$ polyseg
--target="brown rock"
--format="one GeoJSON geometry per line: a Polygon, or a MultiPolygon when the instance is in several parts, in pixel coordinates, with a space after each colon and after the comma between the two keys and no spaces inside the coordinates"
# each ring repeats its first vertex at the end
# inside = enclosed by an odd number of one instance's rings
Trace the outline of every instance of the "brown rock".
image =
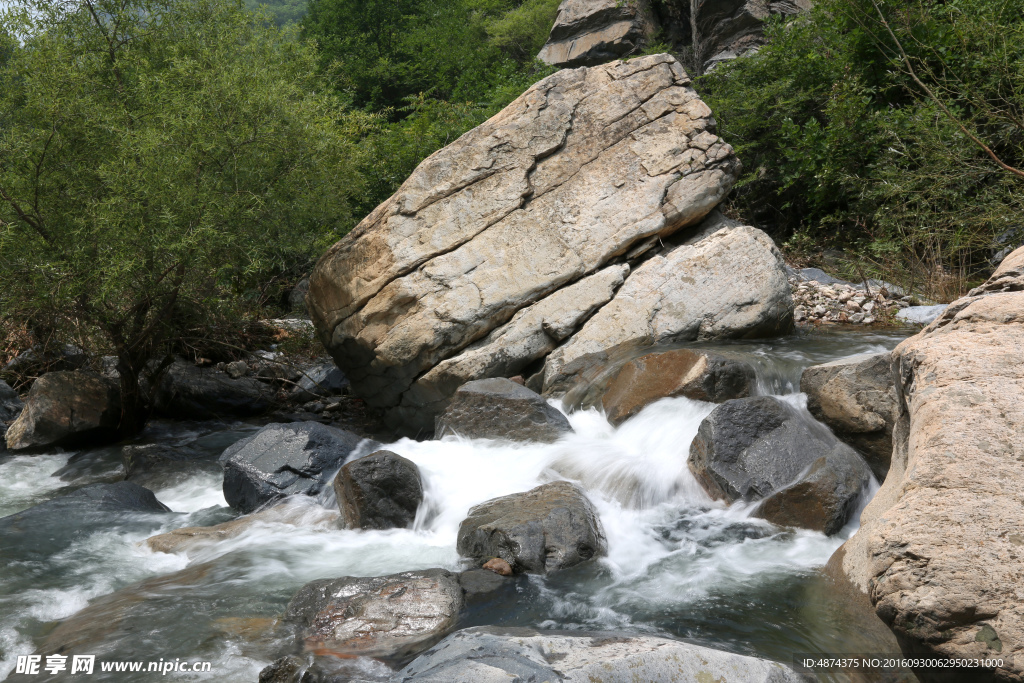
{"type": "Polygon", "coordinates": [[[511,565],[503,559],[499,558],[493,558],[482,565],[482,568],[486,570],[492,571],[502,576],[510,576],[513,572],[511,565]]]}
{"type": "Polygon", "coordinates": [[[657,24],[649,0],[563,0],[559,6],[558,13],[548,40],[537,57],[540,61],[560,67],[597,65],[635,52],[657,32],[657,24]]]}
{"type": "Polygon", "coordinates": [[[11,450],[52,446],[76,446],[116,440],[121,417],[120,391],[117,385],[100,375],[84,371],[60,371],[47,373],[32,385],[20,415],[9,427],[6,434],[7,447],[11,450]]]}
{"type": "Polygon", "coordinates": [[[411,461],[390,451],[381,450],[349,462],[342,467],[334,479],[333,486],[346,528],[375,529],[407,528],[412,526],[419,506],[423,499],[423,488],[419,468],[411,461]]]}

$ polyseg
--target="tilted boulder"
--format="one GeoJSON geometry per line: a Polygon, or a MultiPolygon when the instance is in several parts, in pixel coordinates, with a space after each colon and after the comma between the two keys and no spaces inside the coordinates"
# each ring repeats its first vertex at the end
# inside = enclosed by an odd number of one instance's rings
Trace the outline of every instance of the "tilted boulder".
{"type": "Polygon", "coordinates": [[[702,0],[691,5],[696,11],[696,16],[689,17],[695,58],[701,62],[703,72],[720,63],[756,49],[765,43],[764,24],[771,15],[794,15],[809,10],[813,4],[810,0],[702,0]]]}
{"type": "Polygon", "coordinates": [[[377,529],[402,528],[412,527],[418,508],[423,499],[423,488],[419,468],[411,461],[390,451],[380,450],[352,461],[343,466],[334,479],[333,486],[346,528],[377,529]]]}
{"type": "Polygon", "coordinates": [[[570,567],[606,553],[606,540],[598,517],[590,501],[579,487],[569,482],[559,481],[539,486],[529,491],[496,498],[473,507],[459,528],[457,546],[459,554],[479,561],[499,557],[509,563],[515,572],[548,573],[570,567]]]}
{"type": "Polygon", "coordinates": [[[154,394],[154,406],[157,412],[168,417],[191,419],[208,419],[221,416],[254,416],[264,413],[270,408],[274,393],[264,384],[253,378],[248,377],[232,378],[222,371],[211,367],[201,368],[183,360],[177,360],[170,365],[159,379],[154,394]]]}
{"type": "Polygon", "coordinates": [[[119,387],[99,374],[83,371],[60,371],[45,374],[33,383],[26,399],[26,405],[18,417],[9,427],[6,434],[7,447],[12,450],[53,446],[71,446],[86,445],[117,440],[122,413],[119,387]]]}
{"type": "MultiPolygon", "coordinates": [[[[241,440],[225,450],[220,459],[224,469],[223,491],[226,500],[231,507],[247,513],[285,496],[299,494],[316,496],[330,483],[330,478],[358,448],[365,439],[353,433],[313,422],[283,424],[273,423],[267,425],[254,435],[241,440]]],[[[372,442],[367,442],[363,447],[371,447],[372,442]]]]}
{"type": "MultiPolygon", "coordinates": [[[[512,320],[517,312],[554,297],[556,293],[630,255],[637,246],[699,223],[730,190],[741,168],[731,148],[715,134],[711,112],[696,94],[686,73],[670,55],[657,55],[595,67],[560,71],[534,85],[501,112],[421,163],[399,190],[321,257],[312,274],[307,302],[320,339],[351,382],[354,391],[372,407],[395,409],[419,377],[512,320]]],[[[531,337],[548,322],[553,337],[565,339],[597,304],[591,295],[583,305],[567,296],[514,333],[531,337]]],[[[546,353],[543,343],[493,344],[490,353],[503,356],[501,363],[482,362],[480,372],[493,376],[498,365],[514,366],[519,357],[546,353]]],[[[430,385],[444,395],[457,387],[430,385]]],[[[412,405],[437,404],[419,396],[412,405]]],[[[612,282],[621,276],[621,268],[608,274],[612,282]]],[[[426,418],[417,428],[430,428],[426,418]]]]}
{"type": "Polygon", "coordinates": [[[816,418],[831,428],[838,437],[855,448],[862,454],[877,478],[883,482],[888,471],[892,452],[892,432],[897,414],[897,397],[891,366],[891,354],[887,352],[876,354],[864,354],[806,368],[800,379],[800,390],[808,395],[808,410],[816,418]]]}
{"type": "Polygon", "coordinates": [[[543,387],[545,393],[570,387],[578,374],[617,347],[649,345],[683,341],[766,337],[788,332],[793,326],[793,302],[782,256],[770,238],[760,230],[747,226],[708,226],[708,234],[651,258],[632,272],[611,302],[597,311],[569,341],[549,355],[544,368],[543,387]]]}
{"type": "Polygon", "coordinates": [[[397,674],[395,683],[475,683],[485,681],[562,681],[566,683],[590,683],[620,681],[702,681],[757,683],[797,683],[806,679],[789,667],[777,662],[726,652],[666,638],[617,632],[539,631],[527,628],[493,627],[484,626],[464,629],[451,634],[435,647],[418,657],[397,674]]]}
{"type": "Polygon", "coordinates": [[[442,569],[431,569],[374,577],[347,577],[317,580],[303,586],[289,602],[284,620],[296,625],[306,650],[341,657],[359,656],[400,658],[428,648],[454,629],[458,615],[463,605],[463,592],[456,575],[442,569]]]}
{"type": "MultiPolygon", "coordinates": [[[[988,282],[951,304],[941,316],[921,332],[901,343],[892,354],[900,413],[894,430],[894,450],[888,478],[861,516],[861,528],[829,561],[872,601],[877,615],[892,629],[905,653],[953,658],[1002,658],[1003,666],[987,670],[972,670],[972,680],[1018,681],[1024,678],[1024,601],[1022,597],[1021,557],[1024,546],[1024,351],[1024,247],[1009,254],[988,282]]],[[[940,680],[941,670],[922,668],[915,671],[922,681],[940,680]]]]}
{"type": "Polygon", "coordinates": [[[441,438],[449,434],[472,438],[504,439],[518,441],[552,442],[573,431],[566,417],[535,392],[509,379],[495,378],[470,382],[459,388],[442,414],[437,417],[434,437],[441,438]]]}
{"type": "Polygon", "coordinates": [[[608,62],[638,51],[654,36],[658,28],[655,14],[649,0],[561,0],[557,16],[547,41],[536,58],[541,61],[559,67],[591,66],[608,62]]]}
{"type": "Polygon", "coordinates": [[[825,428],[774,397],[763,396],[728,401],[720,405],[702,422],[690,447],[688,466],[706,492],[715,500],[763,500],[759,515],[777,523],[814,529],[829,534],[837,533],[850,518],[863,491],[870,481],[870,470],[855,451],[839,441],[825,428]]]}

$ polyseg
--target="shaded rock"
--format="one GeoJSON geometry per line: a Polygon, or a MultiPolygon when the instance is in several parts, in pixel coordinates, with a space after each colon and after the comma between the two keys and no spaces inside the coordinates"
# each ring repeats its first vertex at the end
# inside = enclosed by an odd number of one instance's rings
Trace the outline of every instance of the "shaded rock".
{"type": "Polygon", "coordinates": [[[24,406],[17,392],[13,389],[5,382],[0,379],[0,423],[6,423],[15,420],[20,413],[24,406]]]}
{"type": "Polygon", "coordinates": [[[934,321],[947,307],[946,303],[941,305],[919,306],[911,306],[903,309],[896,313],[896,319],[909,324],[927,325],[934,321]]]}
{"type": "Polygon", "coordinates": [[[761,231],[748,226],[732,227],[722,224],[701,238],[652,257],[632,272],[611,302],[602,308],[566,343],[549,355],[544,368],[543,389],[545,393],[570,387],[578,374],[616,349],[625,346],[639,346],[683,341],[767,337],[787,332],[793,326],[793,302],[782,256],[770,238],[761,231]]]}
{"type": "Polygon", "coordinates": [[[505,575],[481,568],[475,568],[462,572],[458,575],[460,584],[464,591],[467,601],[488,596],[493,593],[504,590],[511,586],[513,582],[507,579],[505,575]]]}
{"type": "Polygon", "coordinates": [[[539,486],[529,491],[492,499],[470,509],[468,517],[460,524],[457,545],[460,555],[482,561],[495,557],[505,560],[516,572],[547,573],[567,568],[606,553],[606,539],[594,507],[580,488],[570,482],[558,481],[539,486]]]}
{"type": "Polygon", "coordinates": [[[459,388],[446,409],[437,419],[435,427],[435,438],[441,438],[449,433],[469,438],[481,438],[552,442],[564,435],[573,431],[566,417],[538,394],[517,383],[505,378],[494,378],[470,382],[459,388]]]}
{"type": "Polygon", "coordinates": [[[45,348],[41,345],[36,345],[23,351],[13,358],[4,366],[4,370],[9,373],[25,379],[53,372],[82,370],[88,363],[89,359],[86,353],[79,347],[72,344],[58,344],[45,348]]]}
{"type": "Polygon", "coordinates": [[[897,417],[897,397],[891,366],[891,353],[858,355],[805,369],[800,379],[800,390],[808,395],[808,412],[829,427],[838,437],[858,450],[863,456],[877,478],[883,482],[888,471],[892,452],[892,431],[897,417]]]}
{"type": "Polygon", "coordinates": [[[224,364],[224,372],[232,379],[238,379],[248,374],[249,369],[247,363],[243,360],[239,360],[224,364]]]}
{"type": "Polygon", "coordinates": [[[264,413],[271,407],[273,393],[256,379],[244,377],[233,379],[223,372],[212,368],[201,368],[183,360],[177,360],[168,367],[159,380],[154,395],[154,406],[157,412],[168,417],[191,419],[208,419],[220,416],[252,416],[264,413]]]}
{"type": "Polygon", "coordinates": [[[537,56],[540,61],[559,67],[591,66],[601,64],[637,52],[657,31],[657,24],[654,12],[648,0],[633,0],[627,3],[616,0],[562,0],[548,40],[537,56]]]}
{"type": "Polygon", "coordinates": [[[749,396],[756,387],[755,371],[749,364],[709,352],[686,349],[676,349],[646,354],[627,362],[610,378],[601,400],[601,405],[611,423],[617,425],[636,414],[646,406],[661,398],[681,396],[697,400],[719,403],[727,400],[749,396]]]}
{"type": "MultiPolygon", "coordinates": [[[[892,629],[905,653],[955,658],[1003,657],[1003,667],[971,671],[972,680],[1018,681],[1024,678],[1024,603],[1021,591],[1021,550],[1024,546],[1024,442],[1024,332],[1024,248],[1008,255],[988,282],[953,303],[930,326],[900,344],[892,353],[900,413],[894,429],[894,450],[888,478],[861,515],[861,529],[834,555],[833,562],[854,586],[869,597],[879,617],[892,629]]],[[[943,680],[942,671],[923,668],[915,671],[922,681],[943,680]]]]}
{"type": "MultiPolygon", "coordinates": [[[[224,469],[223,489],[226,500],[231,507],[247,513],[281,497],[298,494],[314,496],[319,494],[328,484],[333,475],[364,440],[356,434],[314,422],[282,424],[274,423],[265,426],[257,433],[239,441],[225,450],[220,459],[224,469]]],[[[367,440],[365,448],[374,445],[367,440]]]]}
{"type": "Polygon", "coordinates": [[[306,304],[306,298],[309,288],[309,277],[303,277],[292,289],[289,293],[288,299],[289,309],[293,313],[305,316],[308,312],[306,304]]]}
{"type": "Polygon", "coordinates": [[[419,469],[412,461],[390,451],[381,450],[349,462],[342,467],[334,479],[333,486],[346,528],[376,529],[407,528],[412,527],[419,506],[423,499],[423,489],[419,469]]]}
{"type": "Polygon", "coordinates": [[[300,376],[295,387],[290,394],[290,399],[297,402],[306,402],[325,397],[339,395],[345,392],[349,385],[347,378],[333,363],[328,361],[317,365],[304,371],[300,376]]]}
{"type": "Polygon", "coordinates": [[[34,382],[26,398],[26,404],[19,416],[8,428],[6,436],[7,447],[12,450],[53,446],[77,446],[116,440],[121,417],[120,392],[118,386],[98,374],[82,371],[61,371],[46,374],[34,382]]]}
{"type": "MultiPolygon", "coordinates": [[[[352,383],[353,390],[372,407],[394,409],[417,378],[503,325],[519,311],[604,268],[642,243],[700,222],[730,190],[741,168],[730,147],[714,134],[711,112],[698,98],[681,66],[667,54],[560,72],[539,81],[498,114],[425,160],[393,195],[322,256],[311,275],[307,302],[320,339],[352,383]]],[[[536,345],[528,344],[507,353],[536,353],[536,345]]],[[[558,312],[558,320],[572,320],[567,310],[558,312]]],[[[494,353],[506,353],[503,345],[494,345],[494,353]]]]}
{"type": "Polygon", "coordinates": [[[691,43],[696,59],[703,65],[701,70],[706,71],[719,63],[742,55],[764,44],[764,23],[772,15],[793,15],[811,9],[811,0],[720,0],[716,2],[698,2],[691,5],[696,11],[696,15],[690,18],[692,37],[691,43]]]}
{"type": "Polygon", "coordinates": [[[413,654],[432,645],[453,629],[463,604],[463,591],[455,575],[441,568],[375,577],[347,577],[314,581],[302,587],[290,601],[285,616],[286,620],[297,625],[306,650],[341,657],[361,656],[398,658],[413,654]]]}
{"type": "Polygon", "coordinates": [[[460,630],[417,658],[398,673],[395,680],[406,683],[488,683],[502,681],[565,681],[569,683],[610,683],[622,681],[717,681],[736,683],[796,683],[805,679],[784,664],[703,647],[670,639],[614,632],[544,631],[522,628],[507,628],[486,626],[460,630]]]}
{"type": "Polygon", "coordinates": [[[121,450],[125,479],[152,488],[168,486],[178,483],[200,471],[219,472],[221,468],[217,461],[217,456],[205,451],[187,446],[174,446],[166,444],[125,445],[121,450]]]}

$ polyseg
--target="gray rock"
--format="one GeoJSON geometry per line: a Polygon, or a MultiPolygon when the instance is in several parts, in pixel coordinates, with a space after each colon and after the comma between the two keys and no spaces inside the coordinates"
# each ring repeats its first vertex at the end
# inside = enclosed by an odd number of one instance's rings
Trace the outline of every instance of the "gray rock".
{"type": "Polygon", "coordinates": [[[870,472],[857,453],[834,437],[826,428],[774,397],[755,397],[729,401],[719,406],[702,422],[691,445],[688,466],[710,497],[728,501],[766,499],[763,516],[779,523],[835,533],[848,521],[863,489],[870,481],[870,472]],[[774,494],[780,496],[772,503],[768,502],[774,494]]]}
{"type": "Polygon", "coordinates": [[[691,30],[695,31],[691,43],[695,57],[702,65],[702,70],[707,71],[722,62],[739,56],[756,49],[764,43],[764,22],[772,15],[792,15],[808,10],[811,6],[809,0],[722,0],[715,2],[701,2],[690,6],[696,8],[696,16],[690,18],[691,30]]]}
{"type": "Polygon", "coordinates": [[[209,419],[221,416],[253,416],[265,413],[271,406],[273,392],[260,382],[252,378],[233,379],[223,372],[212,368],[201,368],[183,360],[177,360],[170,365],[159,379],[154,396],[154,407],[158,413],[168,417],[191,419],[209,419]]]}
{"type": "Polygon", "coordinates": [[[435,437],[440,438],[449,434],[472,438],[504,439],[522,441],[552,442],[573,431],[565,416],[538,394],[517,383],[505,378],[493,378],[469,382],[458,389],[444,412],[437,418],[435,426],[435,437]]]}
{"type": "Polygon", "coordinates": [[[314,496],[319,494],[329,483],[333,475],[362,443],[364,449],[377,445],[350,432],[313,422],[282,424],[268,424],[255,434],[240,441],[226,449],[220,459],[224,469],[223,491],[229,505],[247,514],[283,496],[299,494],[314,496]]]}
{"type": "Polygon", "coordinates": [[[507,589],[515,583],[512,579],[500,575],[495,572],[479,568],[474,568],[463,572],[458,575],[460,584],[468,601],[486,597],[507,589]]]}
{"type": "Polygon", "coordinates": [[[357,656],[395,658],[409,656],[429,647],[453,630],[463,603],[463,592],[456,575],[442,569],[431,569],[374,577],[347,577],[314,581],[302,587],[291,600],[286,611],[285,620],[299,627],[300,637],[306,650],[343,657],[357,656]]]}
{"type": "Polygon", "coordinates": [[[598,516],[591,503],[579,487],[569,482],[558,481],[539,486],[529,491],[492,499],[470,509],[468,517],[460,524],[457,545],[459,554],[481,562],[492,557],[500,557],[510,564],[515,572],[548,573],[570,567],[606,553],[606,540],[598,516]]]}
{"type": "Polygon", "coordinates": [[[376,529],[407,528],[412,526],[419,506],[423,499],[423,488],[418,467],[411,461],[390,451],[381,450],[349,462],[343,466],[334,479],[333,486],[346,528],[376,529]]]}
{"type": "Polygon", "coordinates": [[[947,304],[924,306],[911,306],[903,309],[896,313],[896,318],[908,324],[923,325],[928,325],[940,316],[947,308],[947,304]]]}
{"type": "Polygon", "coordinates": [[[622,2],[618,0],[562,0],[556,19],[547,41],[537,56],[540,61],[559,67],[591,66],[611,61],[635,52],[657,32],[657,23],[649,0],[635,0],[631,2],[622,2]]]}
{"type": "Polygon", "coordinates": [[[306,370],[301,374],[296,386],[290,393],[291,400],[304,403],[320,398],[331,396],[340,395],[348,388],[349,382],[343,373],[332,362],[326,361],[306,370]]]}
{"type": "Polygon", "coordinates": [[[124,446],[121,451],[125,480],[134,482],[149,488],[161,488],[179,483],[200,471],[219,472],[221,468],[217,461],[217,456],[205,451],[185,445],[176,446],[160,443],[124,446]]]}
{"type": "Polygon", "coordinates": [[[224,365],[224,372],[232,379],[238,379],[245,376],[247,374],[249,369],[247,363],[243,360],[237,360],[224,365]]]}
{"type": "Polygon", "coordinates": [[[421,655],[397,674],[396,681],[403,683],[508,683],[516,681],[563,681],[567,683],[617,683],[627,681],[642,681],[646,683],[668,683],[678,681],[737,683],[795,683],[806,680],[790,668],[780,663],[716,650],[670,639],[614,632],[544,631],[522,628],[476,627],[454,632],[435,647],[421,655]]]}
{"type": "Polygon", "coordinates": [[[306,299],[309,289],[309,276],[301,278],[289,294],[288,300],[290,311],[295,314],[305,316],[308,312],[306,304],[306,299]]]}
{"type": "Polygon", "coordinates": [[[877,478],[883,482],[889,469],[893,447],[892,434],[898,412],[897,396],[891,366],[891,353],[858,355],[805,369],[800,379],[800,388],[808,397],[808,410],[816,418],[824,423],[841,439],[855,448],[863,455],[877,478]]]}
{"type": "Polygon", "coordinates": [[[13,389],[5,382],[0,379],[0,423],[6,423],[15,420],[23,409],[24,405],[17,392],[13,389]]]}
{"type": "Polygon", "coordinates": [[[58,446],[70,446],[89,445],[117,440],[121,414],[120,392],[118,386],[98,374],[82,371],[61,371],[48,373],[34,382],[26,398],[26,405],[18,417],[9,427],[6,434],[7,447],[12,450],[58,446]]]}

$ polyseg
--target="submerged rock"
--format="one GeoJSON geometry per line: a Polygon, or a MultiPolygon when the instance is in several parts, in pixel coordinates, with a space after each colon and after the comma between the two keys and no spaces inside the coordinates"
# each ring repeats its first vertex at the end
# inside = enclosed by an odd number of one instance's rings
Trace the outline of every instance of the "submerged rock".
{"type": "Polygon", "coordinates": [[[201,368],[183,360],[177,360],[168,367],[158,382],[154,394],[154,407],[159,414],[174,418],[197,419],[208,419],[220,416],[252,416],[264,413],[271,407],[273,393],[267,386],[253,378],[241,377],[234,379],[224,372],[213,368],[201,368]]]}
{"type": "Polygon", "coordinates": [[[124,446],[121,451],[125,479],[151,488],[177,484],[200,471],[219,472],[221,468],[217,461],[217,456],[207,451],[185,445],[177,446],[156,443],[150,444],[124,446]]]}
{"type": "Polygon", "coordinates": [[[808,395],[808,410],[816,418],[828,426],[841,439],[855,448],[863,455],[877,478],[883,482],[888,471],[892,452],[892,433],[898,411],[895,385],[891,365],[891,353],[858,355],[805,369],[800,379],[800,390],[808,395]]]}
{"type": "Polygon", "coordinates": [[[412,527],[419,506],[423,499],[423,488],[419,470],[415,463],[393,452],[381,450],[352,461],[343,466],[334,479],[333,486],[346,528],[376,529],[407,528],[412,527]]]}
{"type": "Polygon", "coordinates": [[[552,442],[573,431],[566,417],[538,394],[504,377],[472,381],[460,387],[451,400],[446,410],[437,418],[435,428],[435,439],[451,434],[469,438],[505,439],[519,441],[552,442]]]}
{"type": "Polygon", "coordinates": [[[347,577],[317,580],[303,586],[292,599],[287,608],[285,619],[299,627],[301,639],[307,651],[342,657],[360,656],[390,658],[401,658],[430,647],[453,629],[463,604],[463,594],[457,576],[443,569],[431,569],[374,577],[347,577]]]}
{"type": "Polygon", "coordinates": [[[805,679],[790,668],[780,663],[707,648],[671,639],[614,632],[540,631],[525,628],[475,627],[453,633],[429,651],[421,655],[399,672],[395,680],[402,683],[473,683],[505,681],[564,681],[568,683],[616,683],[620,681],[666,682],[681,681],[744,683],[796,683],[805,679]]]}
{"type": "Polygon", "coordinates": [[[267,425],[254,435],[241,440],[224,451],[221,457],[224,473],[223,491],[228,504],[234,508],[247,513],[285,496],[299,494],[316,496],[329,484],[331,477],[364,440],[354,433],[313,422],[283,424],[274,423],[267,425]]]}
{"type": "Polygon", "coordinates": [[[593,66],[635,53],[656,34],[658,27],[654,11],[649,0],[634,0],[628,3],[617,0],[561,0],[557,16],[547,41],[537,56],[540,61],[560,67],[593,66]]]}
{"type": "Polygon", "coordinates": [[[468,517],[460,524],[457,545],[459,554],[481,562],[498,556],[508,563],[516,573],[548,573],[570,567],[606,553],[606,542],[603,530],[594,507],[579,487],[569,482],[558,481],[539,486],[529,491],[492,499],[470,509],[468,517]]]}
{"type": "Polygon", "coordinates": [[[37,380],[29,391],[24,408],[16,420],[9,427],[6,434],[7,447],[12,450],[53,446],[78,446],[113,441],[119,437],[118,429],[122,415],[119,389],[117,385],[98,374],[82,371],[60,371],[48,373],[37,380]]]}

